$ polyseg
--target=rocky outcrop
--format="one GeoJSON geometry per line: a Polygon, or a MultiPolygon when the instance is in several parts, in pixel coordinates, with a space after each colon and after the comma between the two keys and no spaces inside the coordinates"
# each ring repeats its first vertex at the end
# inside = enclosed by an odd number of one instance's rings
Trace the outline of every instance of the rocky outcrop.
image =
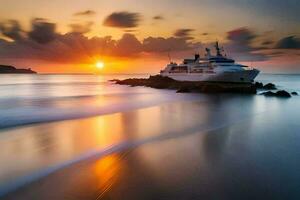
{"type": "Polygon", "coordinates": [[[190,87],[183,87],[179,88],[176,92],[177,93],[189,93],[192,91],[188,88],[190,87]]]}
{"type": "Polygon", "coordinates": [[[298,95],[298,93],[296,92],[291,92],[292,95],[298,95]]]}
{"type": "Polygon", "coordinates": [[[255,84],[254,84],[257,89],[273,90],[276,90],[277,89],[275,85],[272,83],[268,83],[264,85],[262,84],[264,83],[259,82],[255,82],[255,84]]]}
{"type": "Polygon", "coordinates": [[[38,73],[34,71],[29,68],[27,69],[19,69],[12,66],[4,65],[0,65],[0,74],[34,74],[38,73]]]}
{"type": "Polygon", "coordinates": [[[269,83],[265,85],[264,84],[263,89],[270,90],[276,90],[277,89],[275,85],[273,83],[269,83]]]}
{"type": "Polygon", "coordinates": [[[287,98],[291,97],[291,94],[284,90],[282,90],[275,92],[269,91],[261,93],[262,95],[270,97],[282,97],[287,98]]]}
{"type": "Polygon", "coordinates": [[[143,86],[160,89],[176,89],[178,93],[189,92],[213,93],[235,93],[252,94],[256,94],[256,88],[254,84],[236,83],[229,83],[207,82],[195,82],[181,81],[177,81],[168,77],[163,77],[159,75],[154,76],[150,76],[149,78],[136,79],[138,78],[131,79],[119,80],[115,80],[116,84],[124,85],[137,86],[143,86]]]}
{"type": "MultiPolygon", "coordinates": [[[[181,81],[177,81],[171,78],[167,77],[163,77],[159,75],[154,76],[150,76],[149,78],[136,78],[121,80],[110,80],[117,84],[124,85],[128,85],[133,87],[138,86],[144,86],[159,89],[173,89],[177,90],[177,93],[188,93],[192,92],[207,93],[230,93],[251,94],[257,94],[257,89],[268,90],[275,90],[276,88],[275,84],[269,83],[263,86],[263,83],[257,82],[254,84],[248,83],[231,83],[209,82],[197,82],[181,81]]],[[[287,98],[291,97],[291,94],[284,90],[282,90],[275,92],[271,91],[267,91],[260,94],[269,97],[282,97],[287,98]]],[[[297,93],[293,91],[292,95],[297,95],[297,93]]]]}
{"type": "Polygon", "coordinates": [[[264,85],[262,84],[264,83],[259,82],[255,82],[254,86],[258,89],[262,89],[264,85]]]}

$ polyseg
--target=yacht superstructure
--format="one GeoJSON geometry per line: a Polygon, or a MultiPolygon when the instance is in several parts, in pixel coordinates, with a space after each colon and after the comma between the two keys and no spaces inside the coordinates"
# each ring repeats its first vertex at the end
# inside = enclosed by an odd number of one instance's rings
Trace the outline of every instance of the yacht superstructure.
{"type": "Polygon", "coordinates": [[[195,59],[184,59],[182,63],[178,64],[174,62],[170,62],[165,69],[160,72],[160,76],[165,76],[180,81],[199,81],[222,82],[227,82],[248,83],[253,82],[255,78],[259,73],[259,70],[240,64],[236,63],[235,60],[228,58],[222,54],[218,43],[217,41],[215,45],[216,51],[216,56],[211,55],[210,49],[206,48],[206,53],[205,57],[201,58],[199,54],[195,54],[195,59]]]}

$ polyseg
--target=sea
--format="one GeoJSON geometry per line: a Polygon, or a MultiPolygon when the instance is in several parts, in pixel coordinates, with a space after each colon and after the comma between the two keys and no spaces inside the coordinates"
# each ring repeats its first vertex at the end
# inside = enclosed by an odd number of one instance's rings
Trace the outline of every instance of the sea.
{"type": "MultiPolygon", "coordinates": [[[[67,199],[92,199],[268,199],[300,199],[300,95],[289,98],[264,97],[259,90],[257,95],[223,94],[201,94],[197,93],[179,94],[172,90],[161,90],[144,87],[133,87],[114,84],[113,79],[144,78],[150,74],[108,75],[62,75],[40,74],[38,75],[0,75],[0,198],[7,199],[67,199]],[[66,176],[58,173],[67,170],[66,176]],[[92,186],[80,188],[80,184],[92,186]]],[[[260,74],[255,81],[274,84],[280,89],[300,93],[300,74],[260,74]]]]}

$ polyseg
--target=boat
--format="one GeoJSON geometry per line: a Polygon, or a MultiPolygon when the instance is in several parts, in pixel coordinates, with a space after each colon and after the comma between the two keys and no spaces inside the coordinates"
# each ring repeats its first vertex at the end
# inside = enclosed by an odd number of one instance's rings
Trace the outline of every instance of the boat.
{"type": "Polygon", "coordinates": [[[252,83],[260,71],[254,68],[244,65],[237,63],[232,59],[222,54],[224,50],[219,47],[219,43],[217,41],[215,45],[216,51],[216,55],[212,55],[210,49],[206,47],[206,54],[202,59],[199,54],[195,54],[194,59],[184,59],[181,65],[171,61],[164,69],[160,71],[160,75],[164,77],[168,77],[178,81],[208,82],[222,82],[245,83],[252,83]]]}

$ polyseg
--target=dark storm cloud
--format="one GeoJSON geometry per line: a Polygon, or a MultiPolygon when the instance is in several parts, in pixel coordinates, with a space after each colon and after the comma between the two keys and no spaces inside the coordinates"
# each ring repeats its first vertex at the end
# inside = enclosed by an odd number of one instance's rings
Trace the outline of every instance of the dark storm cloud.
{"type": "Polygon", "coordinates": [[[91,21],[83,23],[74,23],[69,25],[71,29],[71,32],[80,33],[86,33],[90,32],[92,27],[94,23],[91,21]]]}
{"type": "Polygon", "coordinates": [[[277,42],[277,45],[276,43],[275,48],[280,49],[300,49],[300,39],[295,37],[296,36],[289,36],[284,38],[283,38],[277,42]]]}
{"type": "Polygon", "coordinates": [[[179,29],[175,31],[174,36],[184,38],[190,37],[191,33],[195,30],[193,29],[179,29]]]}
{"type": "Polygon", "coordinates": [[[122,28],[131,28],[136,27],[138,26],[141,19],[141,15],[138,13],[129,12],[123,11],[125,12],[115,12],[106,17],[103,23],[103,25],[111,27],[122,28]]]}
{"type": "Polygon", "coordinates": [[[56,32],[55,34],[56,24],[48,22],[47,20],[40,18],[36,18],[32,20],[32,29],[28,34],[29,38],[33,39],[32,40],[42,44],[50,42],[56,38],[56,32]]]}
{"type": "Polygon", "coordinates": [[[161,15],[157,15],[152,18],[155,20],[164,20],[164,17],[161,15]]]}
{"type": "Polygon", "coordinates": [[[10,20],[0,23],[0,32],[5,36],[15,41],[18,41],[23,39],[23,32],[19,23],[17,20],[10,20]]]}
{"type": "Polygon", "coordinates": [[[91,16],[96,14],[96,12],[92,10],[84,10],[86,11],[82,11],[72,14],[75,16],[91,16]]]}

